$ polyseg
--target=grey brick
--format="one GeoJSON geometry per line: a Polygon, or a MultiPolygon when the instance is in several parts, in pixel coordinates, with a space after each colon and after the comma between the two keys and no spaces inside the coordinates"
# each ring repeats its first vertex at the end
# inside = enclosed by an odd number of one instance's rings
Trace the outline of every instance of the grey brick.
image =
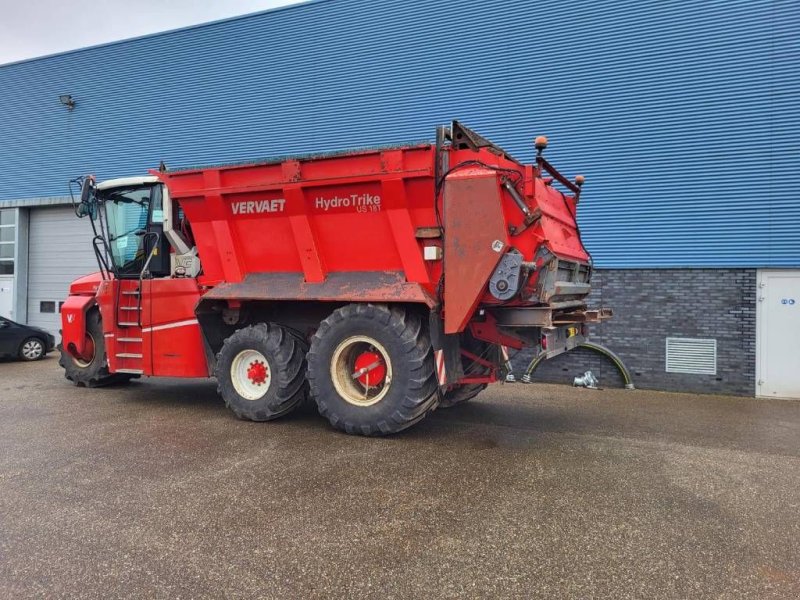
{"type": "MultiPolygon", "coordinates": [[[[615,318],[590,330],[590,339],[608,347],[622,358],[632,373],[637,387],[675,391],[753,395],[755,383],[756,270],[752,269],[616,269],[595,271],[589,303],[614,308],[615,318]],[[712,337],[718,340],[717,376],[669,373],[665,371],[665,345],[667,337],[712,337]]],[[[533,380],[570,383],[576,375],[591,369],[606,388],[621,385],[621,378],[610,361],[587,350],[579,350],[559,356],[539,366],[533,380]]],[[[530,352],[523,351],[512,360],[516,373],[521,374],[530,361],[530,352]]]]}

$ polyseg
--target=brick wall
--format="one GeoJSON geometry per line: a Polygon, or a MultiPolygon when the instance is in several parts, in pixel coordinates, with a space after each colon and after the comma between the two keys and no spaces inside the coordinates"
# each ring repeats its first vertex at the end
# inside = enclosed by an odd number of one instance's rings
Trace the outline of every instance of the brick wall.
{"type": "MultiPolygon", "coordinates": [[[[754,395],[755,368],[756,271],[752,269],[632,269],[628,270],[598,270],[593,274],[591,304],[612,307],[616,315],[609,322],[591,327],[589,336],[591,340],[604,345],[621,357],[631,372],[637,387],[663,390],[746,395],[754,395]],[[717,340],[717,375],[666,373],[665,350],[667,337],[713,338],[717,340]]],[[[604,387],[622,386],[622,380],[612,363],[596,353],[580,349],[541,363],[533,376],[534,381],[571,383],[573,378],[591,369],[604,387]]],[[[517,378],[523,374],[531,355],[523,351],[512,360],[517,378]]]]}

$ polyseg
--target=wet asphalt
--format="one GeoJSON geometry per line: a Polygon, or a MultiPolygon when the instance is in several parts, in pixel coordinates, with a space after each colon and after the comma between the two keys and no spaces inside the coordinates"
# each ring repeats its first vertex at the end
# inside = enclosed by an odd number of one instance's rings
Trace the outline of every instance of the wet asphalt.
{"type": "Polygon", "coordinates": [[[370,439],[341,435],[309,409],[272,423],[239,422],[223,407],[210,381],[144,380],[126,387],[89,390],[72,387],[63,378],[54,357],[37,364],[0,362],[0,598],[800,598],[800,406],[799,402],[617,390],[589,391],[549,385],[496,385],[467,405],[437,412],[412,430],[390,438],[370,439]]]}

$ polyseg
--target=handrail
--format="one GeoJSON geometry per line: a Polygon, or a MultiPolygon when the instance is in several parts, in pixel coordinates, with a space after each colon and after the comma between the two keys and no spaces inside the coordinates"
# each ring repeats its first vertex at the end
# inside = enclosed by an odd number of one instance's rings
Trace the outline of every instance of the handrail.
{"type": "Polygon", "coordinates": [[[154,241],[151,249],[139,275],[139,281],[137,299],[137,312],[136,310],[138,326],[142,328],[142,305],[142,293],[143,281],[146,273],[148,273],[148,269],[151,261],[159,247],[160,235],[158,232],[148,232],[144,234],[142,242],[146,249],[146,241],[149,236],[154,236],[154,241]]]}
{"type": "Polygon", "coordinates": [[[111,269],[110,269],[106,258],[98,247],[98,242],[102,243],[107,256],[108,250],[107,245],[104,238],[97,234],[92,241],[93,248],[100,270],[102,278],[106,280],[110,278],[111,269]]]}

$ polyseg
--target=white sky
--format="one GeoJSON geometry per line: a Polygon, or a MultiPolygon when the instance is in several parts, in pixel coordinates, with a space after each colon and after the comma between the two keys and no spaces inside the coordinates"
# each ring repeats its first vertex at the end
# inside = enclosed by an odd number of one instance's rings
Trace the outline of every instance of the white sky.
{"type": "Polygon", "coordinates": [[[303,0],[0,0],[0,65],[11,62],[187,26],[297,3],[303,0]]]}

